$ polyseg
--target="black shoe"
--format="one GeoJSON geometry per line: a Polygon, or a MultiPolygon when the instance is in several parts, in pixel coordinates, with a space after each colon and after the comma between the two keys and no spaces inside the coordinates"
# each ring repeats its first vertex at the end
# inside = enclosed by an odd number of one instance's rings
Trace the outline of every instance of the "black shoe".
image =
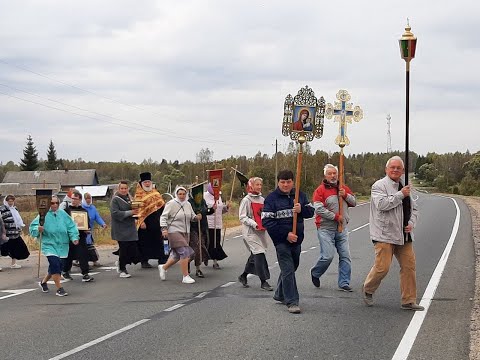
{"type": "Polygon", "coordinates": [[[62,287],[58,289],[56,293],[56,295],[61,297],[66,296],[69,294],[62,288],[64,287],[62,287]]]}
{"type": "Polygon", "coordinates": [[[73,280],[73,279],[69,273],[70,272],[63,272],[62,275],[63,279],[68,280],[73,280]]]}
{"type": "Polygon", "coordinates": [[[273,287],[271,286],[270,285],[267,281],[264,281],[263,283],[262,281],[261,288],[267,291],[273,291],[273,287]]]}
{"type": "Polygon", "coordinates": [[[87,274],[85,275],[83,275],[82,282],[90,282],[94,281],[94,278],[87,274]]]}
{"type": "Polygon", "coordinates": [[[313,275],[311,270],[310,269],[311,276],[311,280],[314,286],[318,288],[320,288],[320,279],[314,276],[313,275]]]}
{"type": "Polygon", "coordinates": [[[47,283],[39,282],[39,285],[44,293],[48,293],[49,291],[47,283]]]}
{"type": "Polygon", "coordinates": [[[248,288],[249,286],[247,282],[247,277],[243,275],[241,275],[238,277],[238,281],[244,286],[242,287],[248,288]]]}
{"type": "Polygon", "coordinates": [[[199,269],[197,270],[196,271],[196,277],[203,278],[204,278],[204,276],[203,272],[199,269]]]}
{"type": "Polygon", "coordinates": [[[349,285],[344,285],[340,287],[339,286],[339,290],[347,292],[353,292],[352,286],[351,288],[349,285]]]}
{"type": "Polygon", "coordinates": [[[147,262],[141,262],[141,268],[148,269],[153,267],[149,264],[148,260],[147,262]]]}
{"type": "Polygon", "coordinates": [[[284,304],[284,299],[279,298],[274,295],[273,298],[274,300],[279,302],[283,304],[284,304]]]}

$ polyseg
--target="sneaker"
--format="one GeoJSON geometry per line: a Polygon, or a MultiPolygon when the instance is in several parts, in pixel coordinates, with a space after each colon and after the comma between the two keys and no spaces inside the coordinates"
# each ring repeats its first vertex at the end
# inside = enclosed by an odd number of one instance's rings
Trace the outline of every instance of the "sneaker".
{"type": "Polygon", "coordinates": [[[158,266],[160,279],[163,281],[166,280],[166,271],[163,266],[164,265],[160,265],[158,266]]]}
{"type": "Polygon", "coordinates": [[[279,298],[274,295],[273,298],[274,300],[283,304],[284,304],[284,299],[279,298]]]}
{"type": "Polygon", "coordinates": [[[115,265],[117,273],[120,273],[121,272],[119,268],[119,261],[115,261],[115,265]]]}
{"type": "Polygon", "coordinates": [[[312,268],[310,271],[311,276],[311,280],[314,286],[318,288],[320,288],[320,278],[315,277],[312,273],[312,268]]]}
{"type": "Polygon", "coordinates": [[[195,283],[195,280],[194,279],[189,276],[191,275],[185,275],[187,276],[183,276],[182,283],[189,284],[195,283]]]}
{"type": "Polygon", "coordinates": [[[373,301],[373,295],[365,292],[363,287],[362,290],[364,303],[369,307],[373,306],[374,302],[373,301]]]}
{"type": "Polygon", "coordinates": [[[353,288],[346,284],[346,285],[341,286],[340,285],[339,290],[347,292],[353,292],[353,288]]]}
{"type": "Polygon", "coordinates": [[[152,268],[152,264],[151,266],[148,261],[146,262],[142,262],[141,264],[141,268],[145,269],[149,269],[152,268]]]}
{"type": "Polygon", "coordinates": [[[69,273],[70,272],[63,272],[62,274],[62,278],[65,280],[73,280],[73,279],[69,273]]]}
{"type": "Polygon", "coordinates": [[[204,278],[204,276],[203,272],[199,269],[197,270],[196,271],[196,277],[203,278],[204,278]]]}
{"type": "Polygon", "coordinates": [[[219,270],[220,268],[220,267],[218,263],[214,263],[213,265],[213,269],[219,270]]]}
{"type": "Polygon", "coordinates": [[[273,291],[273,287],[271,286],[270,285],[267,281],[263,281],[261,285],[261,289],[268,291],[273,291]]]}
{"type": "Polygon", "coordinates": [[[87,274],[85,275],[83,275],[82,280],[82,282],[90,282],[94,281],[94,278],[87,274]]]}
{"type": "Polygon", "coordinates": [[[121,271],[119,277],[122,278],[129,278],[131,277],[131,273],[130,275],[127,271],[121,271]]]}
{"type": "Polygon", "coordinates": [[[22,266],[16,263],[14,264],[13,264],[9,267],[12,269],[18,269],[22,268],[22,266]]]}
{"type": "Polygon", "coordinates": [[[48,293],[49,291],[49,289],[47,283],[39,282],[39,285],[42,290],[43,293],[48,293]]]}
{"type": "Polygon", "coordinates": [[[73,262],[72,260],[72,265],[76,267],[79,267],[80,265],[78,260],[74,260],[73,262]]]}
{"type": "Polygon", "coordinates": [[[301,312],[301,310],[299,306],[297,305],[291,304],[293,305],[288,305],[288,309],[289,313],[296,314],[302,313],[301,312]]]}
{"type": "Polygon", "coordinates": [[[58,289],[56,293],[56,295],[61,297],[66,296],[68,296],[68,294],[64,289],[63,287],[62,287],[58,289]]]}
{"type": "Polygon", "coordinates": [[[247,282],[247,277],[243,275],[241,275],[238,277],[238,281],[244,286],[242,287],[248,288],[249,286],[247,282]]]}
{"type": "Polygon", "coordinates": [[[2,268],[0,266],[0,271],[2,271],[2,268]]]}
{"type": "Polygon", "coordinates": [[[419,305],[415,303],[410,303],[406,304],[402,304],[401,306],[401,309],[405,310],[420,311],[424,311],[424,307],[419,305]]]}

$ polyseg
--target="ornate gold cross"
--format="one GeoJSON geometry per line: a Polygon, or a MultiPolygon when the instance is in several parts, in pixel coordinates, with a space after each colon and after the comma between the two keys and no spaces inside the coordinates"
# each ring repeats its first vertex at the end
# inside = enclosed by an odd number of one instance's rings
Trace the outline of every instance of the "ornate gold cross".
{"type": "Polygon", "coordinates": [[[352,120],[359,122],[363,117],[363,110],[358,106],[353,107],[353,104],[348,102],[351,98],[347,90],[339,90],[335,97],[340,101],[335,101],[333,105],[329,103],[326,106],[325,112],[325,116],[328,120],[334,117],[334,121],[339,122],[339,134],[335,140],[335,144],[340,146],[342,148],[351,143],[346,134],[347,128],[347,123],[352,123],[352,120]]]}

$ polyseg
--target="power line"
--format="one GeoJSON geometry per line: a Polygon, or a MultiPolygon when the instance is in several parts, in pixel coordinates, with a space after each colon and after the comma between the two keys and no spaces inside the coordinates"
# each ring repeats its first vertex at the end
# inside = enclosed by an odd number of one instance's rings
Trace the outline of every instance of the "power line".
{"type": "MultiPolygon", "coordinates": [[[[80,91],[102,98],[121,105],[152,113],[159,116],[163,117],[166,115],[153,111],[134,105],[126,103],[120,101],[97,93],[62,81],[46,75],[29,69],[25,67],[10,63],[4,59],[0,58],[0,62],[6,65],[11,66],[36,75],[45,78],[49,80],[80,91]]],[[[239,133],[235,130],[227,131],[228,129],[223,128],[222,131],[226,133],[245,136],[250,136],[250,134],[243,133],[239,133]]],[[[194,120],[189,120],[181,119],[180,121],[187,123],[194,123],[194,120]]],[[[179,118],[176,119],[178,122],[179,118]]]]}

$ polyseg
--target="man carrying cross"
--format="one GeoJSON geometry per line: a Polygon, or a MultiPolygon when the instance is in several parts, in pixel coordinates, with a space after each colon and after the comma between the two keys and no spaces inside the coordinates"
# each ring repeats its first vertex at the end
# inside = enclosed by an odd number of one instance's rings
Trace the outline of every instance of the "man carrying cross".
{"type": "Polygon", "coordinates": [[[315,266],[311,268],[311,280],[315,287],[320,288],[320,278],[327,270],[333,259],[336,250],[339,256],[338,275],[338,286],[340,290],[351,292],[352,289],[350,285],[351,275],[351,259],[348,238],[348,231],[346,227],[349,221],[349,213],[348,208],[356,206],[356,198],[348,186],[344,185],[341,188],[338,183],[338,168],[330,163],[324,166],[324,180],[313,193],[313,200],[316,217],[315,221],[317,228],[317,234],[320,245],[320,256],[315,266]],[[344,205],[341,213],[339,203],[341,200],[344,205]],[[342,224],[340,231],[339,224],[342,224]]]}

